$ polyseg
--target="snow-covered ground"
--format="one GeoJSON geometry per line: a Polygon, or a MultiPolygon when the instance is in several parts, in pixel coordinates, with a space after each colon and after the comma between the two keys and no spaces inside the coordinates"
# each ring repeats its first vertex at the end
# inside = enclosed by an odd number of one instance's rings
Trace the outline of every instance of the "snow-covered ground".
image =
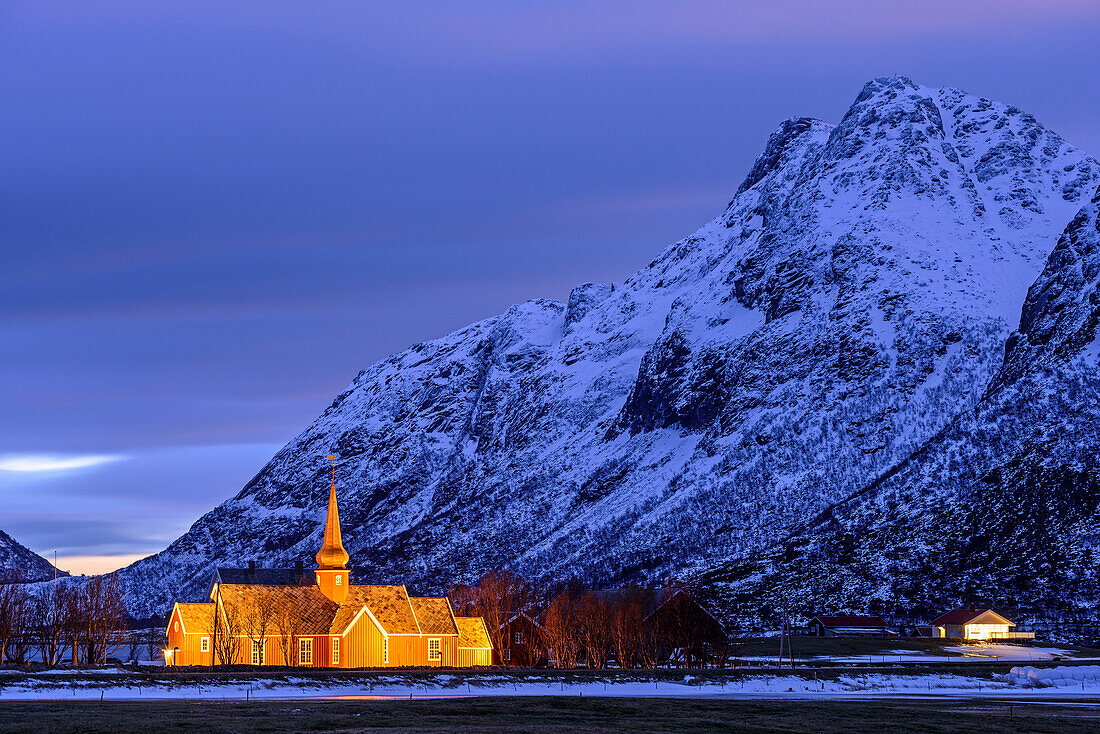
{"type": "Polygon", "coordinates": [[[889,650],[867,655],[821,656],[813,658],[813,662],[857,663],[884,664],[918,662],[973,662],[977,660],[1023,661],[1043,661],[1077,659],[1093,659],[1080,657],[1073,651],[1055,647],[1040,647],[995,643],[971,644],[944,647],[942,651],[904,650],[889,650]]]}
{"type": "Polygon", "coordinates": [[[67,681],[8,676],[0,679],[0,702],[24,700],[162,700],[411,699],[494,696],[547,696],[844,699],[871,697],[933,698],[1012,697],[1028,700],[1070,696],[1100,701],[1100,666],[1060,667],[1040,670],[1029,666],[987,678],[950,674],[905,675],[883,674],[847,675],[818,681],[808,674],[763,675],[718,681],[686,675],[679,679],[647,679],[571,682],[536,676],[522,679],[499,676],[451,676],[445,674],[421,680],[398,676],[382,676],[366,681],[296,677],[264,679],[230,680],[216,683],[194,679],[143,681],[76,679],[67,681]]]}
{"type": "Polygon", "coordinates": [[[1000,680],[1018,685],[1037,687],[1041,688],[1078,689],[1084,690],[1100,687],[1100,666],[1092,665],[1088,666],[1060,666],[1052,668],[1036,668],[1031,666],[1013,667],[1010,672],[1000,677],[1000,680]]]}

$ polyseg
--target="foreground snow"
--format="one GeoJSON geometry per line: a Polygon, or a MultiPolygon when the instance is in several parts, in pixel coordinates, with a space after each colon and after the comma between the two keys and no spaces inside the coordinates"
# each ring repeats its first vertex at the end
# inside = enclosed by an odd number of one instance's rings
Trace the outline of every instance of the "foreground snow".
{"type": "Polygon", "coordinates": [[[1100,666],[1092,665],[1088,666],[1060,666],[1053,668],[1036,668],[1031,666],[1013,667],[1010,672],[1000,677],[1001,680],[1018,685],[1031,686],[1039,688],[1078,689],[1083,690],[1100,687],[1100,666]]]}
{"type": "Polygon", "coordinates": [[[70,679],[0,676],[0,702],[27,700],[217,700],[354,699],[370,700],[500,696],[562,696],[635,697],[841,699],[871,697],[1023,697],[1028,699],[1072,696],[1100,699],[1100,666],[1061,667],[1040,670],[1029,666],[988,678],[949,674],[909,675],[880,674],[848,675],[816,681],[809,673],[749,676],[721,681],[703,680],[688,674],[679,679],[647,679],[570,682],[537,675],[524,678],[488,675],[440,675],[419,680],[398,676],[377,676],[365,681],[298,677],[230,680],[215,683],[198,679],[120,680],[74,678],[70,679]]]}
{"type": "Polygon", "coordinates": [[[1079,659],[1092,659],[1080,657],[1074,651],[1055,647],[1043,647],[1016,645],[999,643],[946,646],[942,651],[897,649],[862,655],[818,656],[813,658],[814,662],[857,663],[908,663],[945,662],[943,663],[973,662],[977,659],[984,659],[1004,661],[1045,661],[1079,659]]]}

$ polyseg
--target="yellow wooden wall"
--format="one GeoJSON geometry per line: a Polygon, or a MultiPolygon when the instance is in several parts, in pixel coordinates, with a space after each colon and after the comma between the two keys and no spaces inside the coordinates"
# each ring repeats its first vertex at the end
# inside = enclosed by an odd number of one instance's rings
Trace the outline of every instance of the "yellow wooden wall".
{"type": "Polygon", "coordinates": [[[383,634],[365,612],[357,620],[342,640],[341,661],[341,667],[359,668],[366,667],[383,667],[383,634]]]}
{"type": "Polygon", "coordinates": [[[176,631],[176,622],[180,621],[178,611],[174,611],[169,621],[168,634],[168,650],[179,647],[179,651],[175,657],[175,664],[181,666],[203,665],[208,666],[212,664],[212,657],[213,639],[210,644],[211,650],[206,653],[201,653],[201,638],[206,635],[194,634],[187,634],[181,622],[179,631],[176,631]]]}
{"type": "Polygon", "coordinates": [[[487,650],[472,648],[459,648],[457,658],[457,667],[465,667],[486,666],[490,665],[491,650],[487,650]]]}

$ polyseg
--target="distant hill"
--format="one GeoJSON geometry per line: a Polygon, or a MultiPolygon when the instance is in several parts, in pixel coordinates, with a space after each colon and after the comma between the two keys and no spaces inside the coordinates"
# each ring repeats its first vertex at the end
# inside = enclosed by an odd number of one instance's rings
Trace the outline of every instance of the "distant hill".
{"type": "MultiPolygon", "coordinates": [[[[0,574],[12,571],[19,571],[24,581],[45,581],[53,578],[55,571],[53,565],[21,544],[4,532],[0,530],[0,574]]],[[[69,576],[66,572],[58,571],[57,576],[69,576]]]]}

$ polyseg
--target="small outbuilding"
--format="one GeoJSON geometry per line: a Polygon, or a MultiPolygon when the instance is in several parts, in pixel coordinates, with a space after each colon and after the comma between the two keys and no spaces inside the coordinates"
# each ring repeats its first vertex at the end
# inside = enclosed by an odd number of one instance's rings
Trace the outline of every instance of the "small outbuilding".
{"type": "Polygon", "coordinates": [[[982,641],[1001,640],[1034,639],[1034,632],[1016,632],[1011,629],[1017,625],[1005,616],[989,608],[980,609],[973,607],[956,609],[943,614],[932,622],[934,637],[949,639],[982,641]]]}
{"type": "Polygon", "coordinates": [[[821,637],[887,637],[895,634],[881,617],[857,615],[821,615],[813,618],[808,625],[809,634],[821,637]]]}

